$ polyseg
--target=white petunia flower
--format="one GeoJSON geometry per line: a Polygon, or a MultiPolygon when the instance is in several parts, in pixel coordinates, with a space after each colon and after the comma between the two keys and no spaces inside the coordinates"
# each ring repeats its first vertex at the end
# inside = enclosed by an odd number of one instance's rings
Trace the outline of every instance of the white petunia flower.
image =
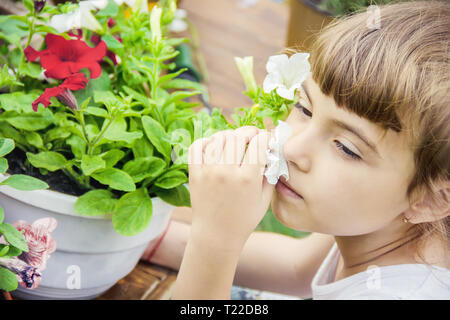
{"type": "Polygon", "coordinates": [[[277,183],[280,176],[284,176],[287,182],[289,178],[289,174],[286,160],[283,154],[283,146],[284,144],[292,134],[292,130],[289,124],[279,119],[279,125],[274,129],[274,133],[271,138],[269,142],[269,148],[266,152],[268,161],[266,170],[264,174],[267,179],[268,183],[273,185],[277,183]]]}
{"type": "Polygon", "coordinates": [[[92,0],[88,1],[83,1],[79,2],[79,7],[75,10],[66,14],[62,14],[53,16],[50,21],[50,26],[56,29],[60,33],[73,29],[84,28],[94,31],[98,31],[102,30],[102,27],[91,12],[91,10],[100,9],[106,7],[108,1],[100,0],[92,0]]]}
{"type": "Polygon", "coordinates": [[[276,88],[276,93],[280,96],[286,99],[293,100],[296,89],[300,88],[301,84],[307,77],[310,72],[310,65],[308,61],[309,53],[297,53],[289,57],[286,54],[271,56],[266,65],[266,69],[268,73],[263,84],[264,93],[269,93],[276,88]]]}
{"type": "Polygon", "coordinates": [[[182,9],[177,9],[174,14],[174,18],[170,24],[168,26],[169,31],[174,32],[181,32],[187,30],[188,26],[188,25],[185,19],[187,15],[186,10],[182,9]]]}

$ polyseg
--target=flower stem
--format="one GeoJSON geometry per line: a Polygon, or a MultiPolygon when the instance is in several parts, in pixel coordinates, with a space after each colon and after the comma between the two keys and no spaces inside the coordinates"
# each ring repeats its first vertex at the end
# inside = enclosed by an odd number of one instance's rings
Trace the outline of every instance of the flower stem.
{"type": "Polygon", "coordinates": [[[66,168],[62,169],[62,170],[66,175],[70,177],[80,186],[87,189],[92,189],[92,188],[89,183],[84,178],[84,177],[78,174],[73,170],[71,166],[67,166],[66,168]]]}
{"type": "MultiPolygon", "coordinates": [[[[152,81],[151,86],[151,98],[156,101],[156,90],[158,86],[157,85],[159,78],[160,71],[159,70],[159,66],[160,60],[158,57],[160,52],[160,48],[161,42],[160,43],[159,41],[155,43],[155,47],[152,47],[152,51],[154,58],[153,71],[152,69],[151,77],[152,81]]],[[[163,126],[163,120],[158,108],[158,106],[155,107],[155,112],[158,119],[157,119],[163,126]]]]}
{"type": "Polygon", "coordinates": [[[113,114],[109,121],[99,134],[96,137],[92,142],[91,147],[88,151],[88,155],[92,155],[97,143],[100,141],[106,131],[115,119],[115,115],[113,114]]]}

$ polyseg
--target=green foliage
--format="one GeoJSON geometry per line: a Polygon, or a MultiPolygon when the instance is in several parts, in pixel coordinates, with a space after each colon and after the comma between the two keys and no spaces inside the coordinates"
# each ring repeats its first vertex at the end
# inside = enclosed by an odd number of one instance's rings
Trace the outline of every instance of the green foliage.
{"type": "Polygon", "coordinates": [[[8,291],[12,291],[17,289],[18,285],[18,283],[16,275],[12,272],[6,269],[7,268],[0,267],[0,290],[8,291]]]}
{"type": "Polygon", "coordinates": [[[323,0],[319,6],[321,8],[331,13],[336,16],[341,16],[357,11],[361,10],[371,5],[379,5],[391,3],[399,1],[397,0],[323,0]]]}
{"type": "Polygon", "coordinates": [[[255,231],[262,231],[273,232],[283,234],[288,236],[297,238],[301,238],[305,237],[311,233],[305,232],[292,229],[288,227],[283,224],[275,217],[271,208],[269,209],[257,227],[255,231]]]}

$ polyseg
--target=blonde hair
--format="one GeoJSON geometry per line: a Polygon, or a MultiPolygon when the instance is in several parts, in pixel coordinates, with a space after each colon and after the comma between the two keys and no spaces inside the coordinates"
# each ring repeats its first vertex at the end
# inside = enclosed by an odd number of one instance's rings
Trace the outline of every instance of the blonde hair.
{"type": "MultiPolygon", "coordinates": [[[[415,172],[407,189],[408,199],[423,200],[427,195],[436,204],[444,202],[448,206],[450,199],[446,199],[445,194],[435,192],[438,183],[450,181],[450,32],[450,3],[441,1],[410,1],[379,6],[379,28],[370,28],[367,24],[367,13],[361,10],[345,16],[336,18],[317,35],[310,51],[310,59],[313,78],[324,94],[333,98],[338,106],[378,124],[387,131],[406,132],[409,142],[414,153],[415,172]]],[[[450,241],[450,216],[435,222],[417,224],[416,228],[424,239],[438,234],[447,246],[447,253],[450,241]]]]}

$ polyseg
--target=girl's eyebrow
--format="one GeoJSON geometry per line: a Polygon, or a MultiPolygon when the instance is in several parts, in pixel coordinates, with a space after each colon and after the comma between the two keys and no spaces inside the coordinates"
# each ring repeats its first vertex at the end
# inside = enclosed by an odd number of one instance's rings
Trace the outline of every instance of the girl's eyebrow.
{"type": "MultiPolygon", "coordinates": [[[[362,131],[343,122],[336,119],[331,119],[331,123],[336,126],[344,129],[352,133],[362,140],[362,141],[380,157],[380,155],[374,143],[371,142],[362,131]]],[[[308,91],[305,83],[303,82],[301,86],[305,92],[308,99],[312,107],[313,107],[313,103],[308,91]]]]}
{"type": "Polygon", "coordinates": [[[371,149],[380,157],[380,155],[374,143],[373,143],[364,135],[362,131],[343,122],[336,119],[332,119],[331,122],[334,125],[344,129],[352,133],[362,140],[367,146],[371,149]]]}

